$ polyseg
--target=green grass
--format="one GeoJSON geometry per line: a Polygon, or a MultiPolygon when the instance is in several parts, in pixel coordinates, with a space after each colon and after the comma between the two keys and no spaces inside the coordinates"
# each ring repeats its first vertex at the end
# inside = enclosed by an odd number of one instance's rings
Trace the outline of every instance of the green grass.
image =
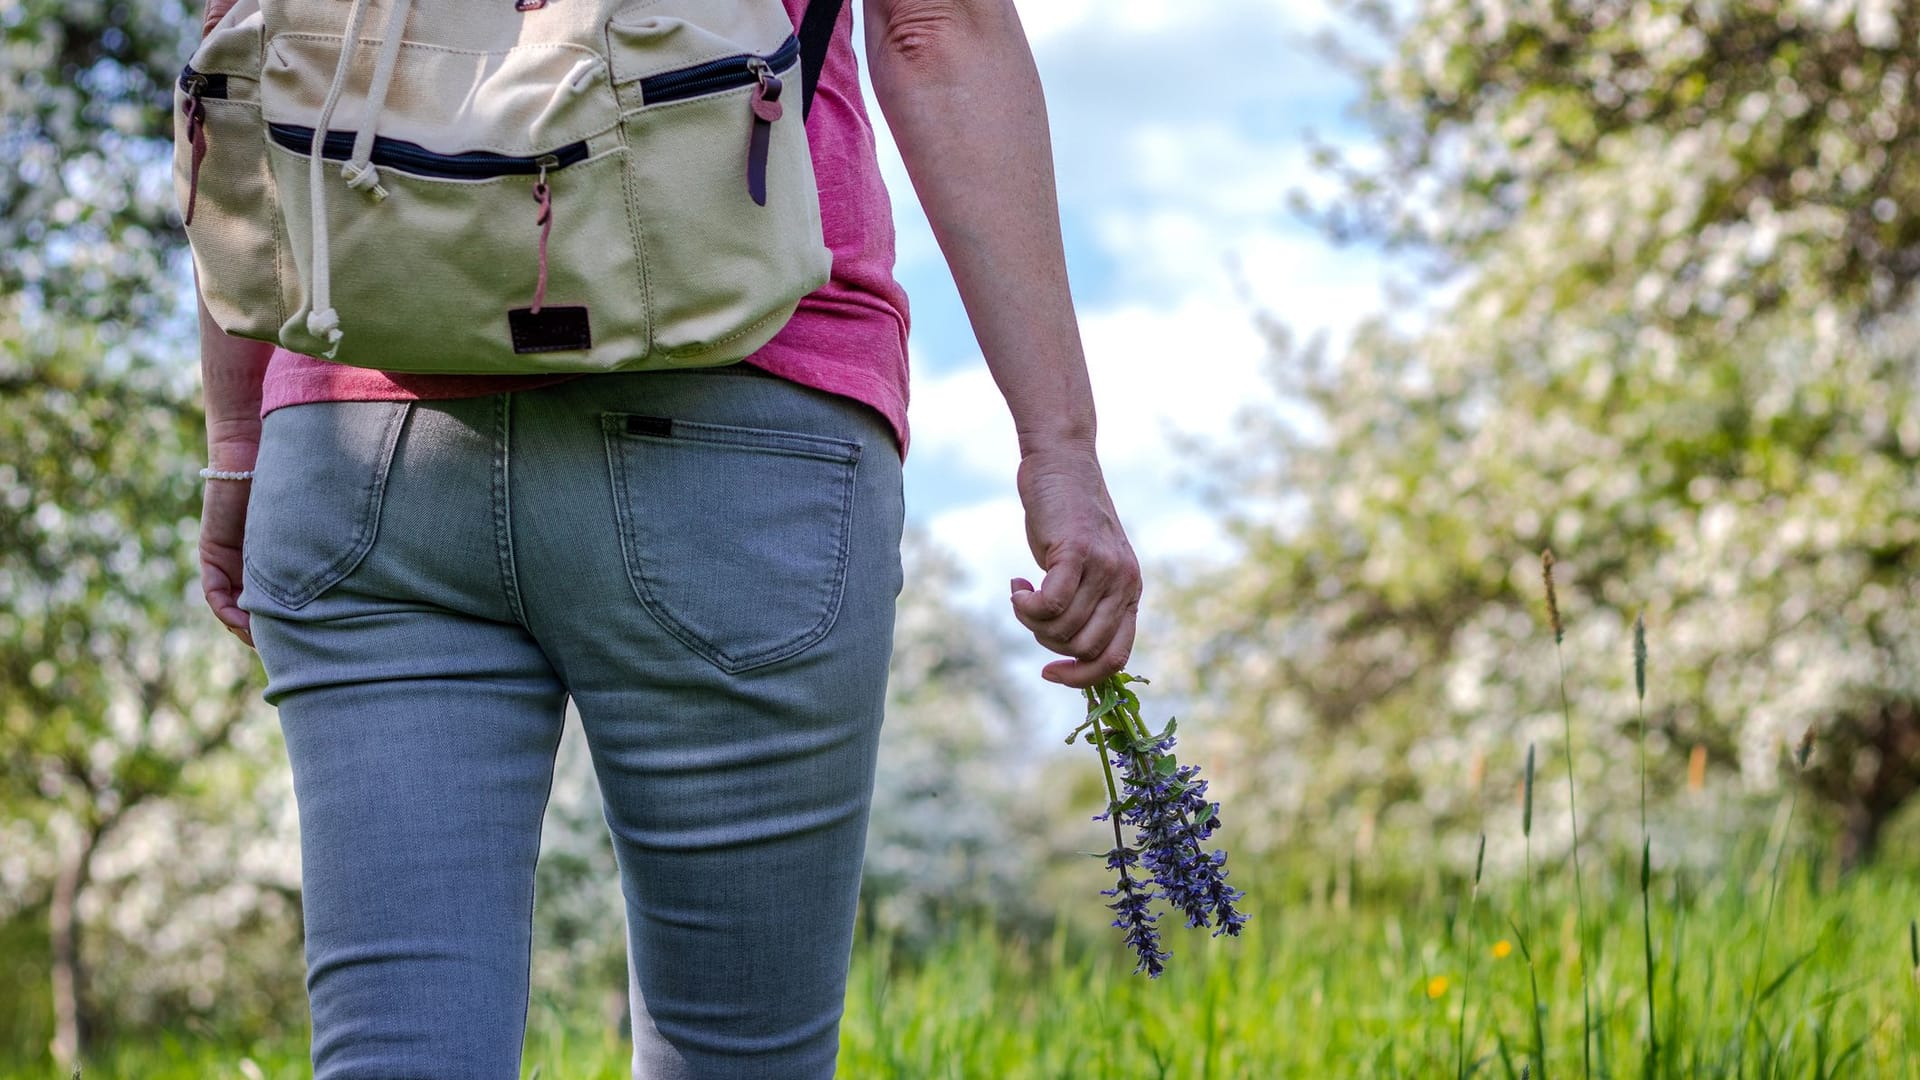
{"type": "MultiPolygon", "coordinates": [[[[1056,942],[1036,949],[981,936],[959,940],[920,965],[887,973],[882,948],[857,957],[841,1056],[848,1076],[1144,1077],[1435,1076],[1456,1071],[1455,1028],[1467,964],[1465,921],[1449,929],[1438,915],[1262,909],[1239,944],[1171,936],[1177,954],[1157,983],[1133,977],[1119,947],[1074,960],[1056,942]]],[[[1913,1076],[1920,1051],[1920,1005],[1906,960],[1906,913],[1920,903],[1920,892],[1907,882],[1864,880],[1824,896],[1792,875],[1781,887],[1760,1003],[1746,1035],[1741,1034],[1760,926],[1756,895],[1714,888],[1653,909],[1657,941],[1682,944],[1655,956],[1661,1041],[1654,1076],[1913,1076]]],[[[1647,1076],[1645,987],[1637,892],[1624,889],[1603,907],[1589,903],[1592,929],[1618,938],[1591,973],[1597,1073],[1647,1076]]],[[[1468,1076],[1518,1077],[1531,1045],[1525,970],[1519,949],[1494,959],[1505,915],[1481,908],[1465,1061],[1468,1076]]],[[[1570,893],[1542,906],[1534,950],[1545,1000],[1549,1075],[1577,1075],[1583,1065],[1581,973],[1575,950],[1578,920],[1570,893]]]]}
{"type": "MultiPolygon", "coordinates": [[[[1266,897],[1238,942],[1169,927],[1173,960],[1159,981],[1137,976],[1116,932],[1094,924],[1028,942],[975,926],[912,958],[879,940],[862,942],[853,959],[842,1037],[842,1077],[938,1078],[1434,1076],[1455,1073],[1458,1012],[1467,967],[1468,926],[1442,903],[1404,909],[1378,898],[1348,912],[1298,898],[1277,882],[1252,894],[1266,897]]],[[[1868,874],[1825,891],[1794,870],[1791,859],[1778,891],[1764,969],[1755,972],[1766,884],[1742,880],[1680,888],[1656,878],[1653,919],[1660,1052],[1647,1073],[1645,984],[1636,865],[1611,867],[1611,889],[1587,889],[1590,932],[1608,935],[1613,945],[1591,971],[1596,1074],[1624,1077],[1913,1077],[1920,1058],[1920,994],[1909,953],[1908,926],[1920,906],[1920,884],[1896,873],[1868,874]],[[1755,981],[1761,989],[1751,1025],[1741,1032],[1755,981]]],[[[1467,1076],[1517,1077],[1530,1055],[1526,976],[1519,948],[1494,956],[1517,909],[1518,882],[1487,881],[1475,917],[1472,1007],[1464,1039],[1467,1076]]],[[[1582,1003],[1575,898],[1550,870],[1535,891],[1534,949],[1546,1015],[1549,1075],[1577,1075],[1582,1066],[1582,1003]]],[[[305,1043],[226,1050],[171,1038],[159,1045],[113,1048],[91,1060],[84,1077],[184,1078],[304,1075],[305,1043]]],[[[581,1015],[536,997],[522,1077],[625,1077],[626,1046],[581,1015]]],[[[1087,917],[1098,914],[1091,879],[1087,917]]],[[[8,1075],[49,1077],[50,1069],[8,1075]]]]}

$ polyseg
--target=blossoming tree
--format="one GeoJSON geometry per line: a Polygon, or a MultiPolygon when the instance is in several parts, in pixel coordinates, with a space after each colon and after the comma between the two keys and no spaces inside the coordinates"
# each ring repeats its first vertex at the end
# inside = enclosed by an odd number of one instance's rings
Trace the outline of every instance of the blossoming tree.
{"type": "MultiPolygon", "coordinates": [[[[1384,242],[1448,284],[1415,327],[1380,319],[1338,357],[1278,341],[1274,377],[1309,419],[1252,416],[1223,465],[1234,512],[1247,561],[1189,593],[1189,623],[1207,628],[1208,683],[1236,702],[1243,773],[1286,780],[1291,796],[1442,821],[1476,812],[1482,777],[1557,734],[1553,657],[1542,648],[1538,553],[1549,545],[1563,558],[1575,716],[1597,741],[1632,730],[1627,634],[1644,609],[1654,652],[1650,703],[1657,745],[1682,760],[1697,747],[1762,786],[1778,781],[1779,746],[1813,725],[1819,748],[1804,780],[1841,823],[1843,858],[1857,864],[1920,783],[1920,345],[1913,308],[1920,256],[1920,4],[1742,0],[1719,4],[1589,1],[1525,4],[1428,0],[1414,5],[1351,4],[1390,47],[1363,63],[1373,147],[1366,165],[1327,153],[1345,195],[1311,210],[1335,235],[1384,242]],[[1299,748],[1329,741],[1345,750],[1307,769],[1299,748]]],[[[1632,753],[1585,755],[1601,790],[1631,791],[1632,753]]]]}

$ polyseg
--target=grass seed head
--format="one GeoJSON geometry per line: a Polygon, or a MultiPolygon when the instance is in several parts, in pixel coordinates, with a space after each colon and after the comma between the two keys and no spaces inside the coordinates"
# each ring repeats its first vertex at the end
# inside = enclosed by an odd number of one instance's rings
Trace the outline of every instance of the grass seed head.
{"type": "Polygon", "coordinates": [[[1479,837],[1474,876],[1473,882],[1476,889],[1480,885],[1482,878],[1486,848],[1486,837],[1483,831],[1479,837]]]}
{"type": "Polygon", "coordinates": [[[1910,921],[1909,936],[1910,952],[1917,981],[1920,980],[1920,920],[1910,921]]]}
{"type": "Polygon", "coordinates": [[[1557,594],[1554,579],[1555,558],[1550,548],[1542,551],[1542,571],[1550,623],[1554,633],[1556,645],[1562,642],[1564,634],[1563,624],[1557,602],[1557,594]]]}
{"type": "Polygon", "coordinates": [[[1813,726],[1809,726],[1804,732],[1795,749],[1794,754],[1796,766],[1801,770],[1805,770],[1813,748],[1815,737],[1815,730],[1813,726]]]}
{"type": "Polygon", "coordinates": [[[1535,769],[1535,745],[1530,743],[1528,747],[1525,762],[1523,786],[1523,835],[1530,838],[1533,813],[1533,800],[1535,769]]]}
{"type": "Polygon", "coordinates": [[[1636,692],[1640,701],[1645,702],[1645,680],[1647,655],[1645,634],[1644,613],[1640,613],[1636,615],[1633,632],[1633,652],[1636,692]]]}

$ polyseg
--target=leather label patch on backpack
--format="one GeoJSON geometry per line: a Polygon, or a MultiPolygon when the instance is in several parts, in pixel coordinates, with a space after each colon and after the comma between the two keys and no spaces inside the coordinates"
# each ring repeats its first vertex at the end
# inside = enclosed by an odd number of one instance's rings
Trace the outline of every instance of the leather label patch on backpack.
{"type": "Polygon", "coordinates": [[[591,340],[588,311],[586,306],[545,306],[537,314],[530,308],[510,309],[508,313],[513,347],[516,354],[585,350],[591,348],[591,340]]]}

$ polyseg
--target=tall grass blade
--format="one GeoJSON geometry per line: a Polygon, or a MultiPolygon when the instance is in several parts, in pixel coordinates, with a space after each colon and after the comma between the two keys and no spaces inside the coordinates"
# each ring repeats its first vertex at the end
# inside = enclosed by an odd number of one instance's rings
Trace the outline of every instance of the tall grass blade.
{"type": "Polygon", "coordinates": [[[1920,987],[1920,920],[1911,920],[1909,926],[1909,942],[1915,986],[1920,987]]]}
{"type": "Polygon", "coordinates": [[[1817,945],[1796,957],[1785,966],[1777,976],[1760,991],[1759,1000],[1764,1001],[1769,999],[1782,988],[1795,972],[1818,952],[1819,946],[1817,945]]]}
{"type": "Polygon", "coordinates": [[[1647,807],[1647,727],[1645,711],[1647,651],[1644,616],[1643,612],[1636,614],[1633,632],[1633,657],[1639,729],[1640,811],[1642,838],[1640,885],[1643,919],[1643,961],[1646,983],[1646,1003],[1648,1030],[1646,1075],[1653,1076],[1659,1058],[1659,1041],[1655,995],[1655,968],[1650,909],[1651,846],[1647,807]]]}
{"type": "Polygon", "coordinates": [[[1592,1045],[1594,1034],[1590,972],[1592,944],[1590,940],[1585,906],[1579,825],[1575,793],[1575,766],[1570,704],[1566,688],[1566,677],[1562,644],[1564,635],[1553,574],[1555,559],[1550,548],[1542,552],[1542,571],[1550,620],[1553,629],[1563,715],[1563,731],[1567,769],[1576,908],[1576,939],[1581,978],[1583,1027],[1583,1079],[1592,1080],[1592,1045]]]}
{"type": "MultiPolygon", "coordinates": [[[[1760,980],[1764,971],[1765,957],[1785,852],[1789,844],[1800,784],[1794,780],[1789,793],[1787,813],[1781,835],[1775,847],[1768,890],[1768,899],[1761,927],[1761,935],[1755,961],[1753,982],[1746,1014],[1735,1034],[1736,1046],[1736,1067],[1743,1061],[1747,1034],[1751,1029],[1761,994],[1760,980]]],[[[1798,769],[1804,770],[1812,749],[1814,730],[1809,727],[1794,751],[1794,760],[1798,769]]],[[[1768,992],[1784,980],[1784,974],[1768,992]]]]}
{"type": "Polygon", "coordinates": [[[1465,961],[1463,968],[1461,1002],[1456,1037],[1456,1080],[1466,1080],[1465,1032],[1476,957],[1474,950],[1475,913],[1477,908],[1477,897],[1483,874],[1486,849],[1486,837],[1483,831],[1479,839],[1469,903],[1466,911],[1467,927],[1465,961]]]}
{"type": "Polygon", "coordinates": [[[1542,1080],[1546,1080],[1548,1074],[1546,1064],[1546,1043],[1536,968],[1525,932],[1515,923],[1511,922],[1517,944],[1520,949],[1528,971],[1533,1039],[1533,1062],[1523,1068],[1522,1075],[1523,1080],[1531,1074],[1533,1064],[1539,1065],[1538,1074],[1542,1080]]]}
{"type": "MultiPolygon", "coordinates": [[[[1525,760],[1523,784],[1523,825],[1524,869],[1522,903],[1522,917],[1530,928],[1534,925],[1533,908],[1533,873],[1531,855],[1531,840],[1536,754],[1535,744],[1529,743],[1525,760]]],[[[1541,1063],[1543,1077],[1545,1045],[1537,978],[1525,935],[1516,924],[1515,933],[1528,967],[1531,997],[1532,1024],[1534,1035],[1534,1060],[1541,1063]]]]}

